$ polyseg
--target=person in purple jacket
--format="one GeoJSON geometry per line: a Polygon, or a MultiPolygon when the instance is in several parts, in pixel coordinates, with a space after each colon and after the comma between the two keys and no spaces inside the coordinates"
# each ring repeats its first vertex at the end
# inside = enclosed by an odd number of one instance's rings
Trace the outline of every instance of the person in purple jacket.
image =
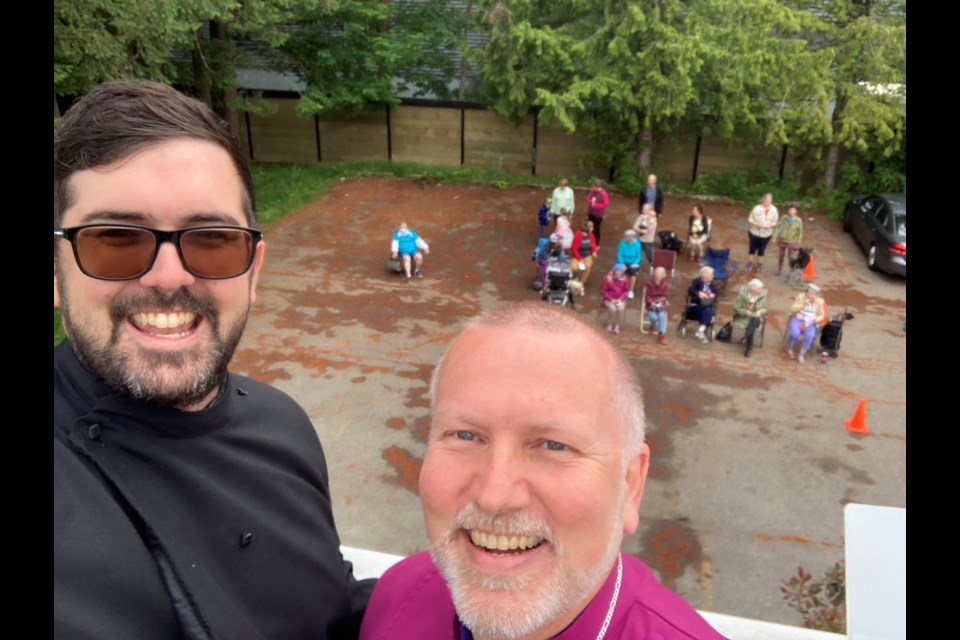
{"type": "Polygon", "coordinates": [[[430,549],[401,561],[386,571],[376,586],[362,624],[361,639],[493,640],[676,639],[716,640],[722,638],[688,603],[661,585],[644,562],[620,551],[624,536],[636,532],[651,452],[644,442],[645,422],[641,391],[634,370],[618,347],[590,320],[559,306],[528,302],[487,311],[471,321],[439,361],[430,385],[432,424],[420,475],[420,491],[430,549]],[[545,384],[545,372],[569,370],[569,353],[591,354],[578,362],[577,375],[556,375],[545,384]],[[560,341],[564,349],[543,349],[543,345],[560,341]]]}

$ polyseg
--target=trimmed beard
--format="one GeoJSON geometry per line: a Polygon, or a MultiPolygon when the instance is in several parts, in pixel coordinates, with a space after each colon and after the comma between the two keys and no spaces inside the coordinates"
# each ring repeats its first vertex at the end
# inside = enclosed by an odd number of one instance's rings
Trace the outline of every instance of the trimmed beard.
{"type": "Polygon", "coordinates": [[[106,344],[100,344],[73,321],[69,298],[63,288],[64,278],[61,271],[58,276],[61,317],[65,332],[79,361],[114,392],[148,404],[182,409],[198,403],[222,386],[226,378],[228,365],[241,338],[249,312],[249,306],[236,323],[221,337],[219,313],[212,298],[195,294],[183,288],[169,295],[152,289],[138,296],[118,297],[111,301],[109,309],[111,332],[106,344]],[[199,314],[209,325],[211,339],[187,351],[172,352],[146,349],[133,344],[134,354],[126,353],[120,347],[120,328],[130,315],[140,311],[174,308],[199,314]]]}
{"type": "Polygon", "coordinates": [[[614,532],[622,530],[622,517],[618,514],[615,526],[599,563],[585,572],[570,566],[561,543],[555,537],[549,524],[530,514],[522,512],[488,513],[474,503],[470,503],[459,514],[441,540],[431,543],[431,554],[451,593],[459,619],[474,635],[505,640],[513,640],[529,635],[553,622],[585,601],[589,593],[599,587],[609,574],[620,551],[621,540],[614,532]],[[549,577],[540,585],[532,585],[533,576],[509,576],[483,573],[471,566],[463,553],[457,553],[457,542],[464,534],[463,529],[477,529],[498,534],[542,537],[552,547],[546,551],[553,554],[555,566],[549,577]],[[491,596],[497,599],[495,608],[488,602],[491,596]]]}

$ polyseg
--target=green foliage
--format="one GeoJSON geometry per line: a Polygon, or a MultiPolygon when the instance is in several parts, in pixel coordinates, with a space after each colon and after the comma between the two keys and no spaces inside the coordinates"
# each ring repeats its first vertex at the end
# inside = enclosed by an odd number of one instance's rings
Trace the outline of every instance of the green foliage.
{"type": "Polygon", "coordinates": [[[673,193],[705,194],[725,197],[732,203],[751,205],[758,203],[765,193],[772,193],[777,203],[782,207],[789,203],[801,203],[804,199],[799,179],[793,171],[786,171],[782,180],[778,175],[759,170],[746,171],[740,170],[727,170],[698,175],[697,179],[691,186],[684,189],[674,188],[673,193]]]}
{"type": "Polygon", "coordinates": [[[480,23],[490,36],[479,57],[484,74],[484,88],[496,111],[517,121],[534,104],[542,106],[541,117],[573,131],[584,128],[597,147],[591,158],[601,165],[617,167],[617,181],[637,174],[637,154],[649,146],[656,133],[680,128],[710,135],[732,136],[735,131],[758,130],[776,102],[770,94],[770,84],[803,45],[783,35],[800,31],[807,17],[775,0],[569,0],[552,2],[524,0],[485,0],[480,3],[480,23]]]}
{"type": "Polygon", "coordinates": [[[107,80],[145,78],[169,83],[178,79],[173,53],[177,48],[190,50],[193,31],[200,26],[200,18],[195,9],[204,2],[170,2],[163,0],[145,0],[133,3],[125,0],[54,0],[54,95],[82,95],[98,83],[107,80]]]}
{"type": "Polygon", "coordinates": [[[266,115],[276,108],[257,94],[237,94],[236,68],[274,70],[298,78],[308,84],[298,109],[305,117],[335,109],[356,110],[371,104],[396,104],[398,91],[448,98],[455,72],[452,53],[460,48],[465,17],[462,10],[442,0],[396,0],[384,3],[378,0],[144,0],[132,3],[125,0],[54,0],[54,95],[81,95],[100,82],[134,77],[192,86],[197,95],[231,123],[233,112],[240,110],[266,115]]]}
{"type": "Polygon", "coordinates": [[[813,575],[799,567],[796,575],[783,582],[780,588],[787,605],[801,613],[806,628],[842,634],[846,634],[845,566],[842,560],[826,571],[822,577],[813,580],[813,575]]]}
{"type": "Polygon", "coordinates": [[[338,109],[348,112],[385,104],[399,104],[397,93],[412,90],[415,96],[432,94],[440,98],[453,97],[449,87],[456,71],[451,53],[459,48],[465,19],[463,12],[441,0],[379,2],[367,0],[339,0],[330,10],[319,10],[306,13],[292,24],[289,39],[280,47],[283,57],[276,59],[279,67],[289,69],[308,85],[298,106],[298,113],[306,117],[338,109]]]}
{"type": "MultiPolygon", "coordinates": [[[[804,32],[805,47],[795,58],[784,79],[786,105],[771,123],[767,139],[813,148],[830,146],[831,156],[835,161],[840,146],[868,157],[877,148],[885,158],[895,155],[903,146],[906,129],[906,0],[781,0],[814,17],[804,32]]],[[[833,188],[835,162],[826,164],[824,183],[825,190],[833,188]]]]}
{"type": "Polygon", "coordinates": [[[846,204],[852,195],[867,193],[881,193],[885,192],[898,193],[906,192],[906,181],[905,168],[899,168],[896,157],[878,163],[872,172],[865,171],[857,161],[849,160],[842,165],[836,188],[818,200],[818,205],[827,212],[829,217],[833,219],[842,219],[846,204]]]}
{"type": "Polygon", "coordinates": [[[61,322],[61,318],[59,309],[54,308],[54,346],[58,345],[63,340],[65,336],[63,330],[61,322]]]}

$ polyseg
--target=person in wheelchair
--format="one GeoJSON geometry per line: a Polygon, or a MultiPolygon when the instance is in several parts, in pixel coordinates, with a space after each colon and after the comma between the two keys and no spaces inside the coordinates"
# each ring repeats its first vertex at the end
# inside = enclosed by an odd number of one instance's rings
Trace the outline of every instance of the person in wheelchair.
{"type": "Polygon", "coordinates": [[[745,345],[744,357],[750,357],[752,352],[755,332],[764,320],[768,312],[767,295],[763,282],[756,278],[751,280],[738,296],[735,302],[732,322],[744,330],[744,336],[741,340],[741,344],[745,345]]]}
{"type": "Polygon", "coordinates": [[[402,267],[408,284],[414,275],[419,278],[423,278],[422,266],[424,254],[429,254],[429,246],[423,239],[419,237],[414,229],[410,228],[403,220],[393,234],[391,245],[391,258],[395,260],[399,258],[402,262],[402,267]]]}
{"type": "Polygon", "coordinates": [[[804,355],[811,348],[819,326],[826,321],[826,308],[824,298],[819,295],[821,290],[818,285],[811,283],[807,287],[805,292],[799,294],[791,306],[791,318],[788,325],[788,343],[787,352],[790,357],[794,358],[794,348],[802,334],[803,338],[800,350],[796,357],[800,364],[804,364],[804,355]]]}
{"type": "Polygon", "coordinates": [[[695,335],[700,342],[706,344],[709,340],[706,335],[707,329],[712,323],[717,292],[713,283],[714,269],[708,266],[700,267],[698,277],[693,280],[687,291],[688,299],[688,305],[685,312],[688,318],[695,318],[699,320],[699,327],[695,335]]]}

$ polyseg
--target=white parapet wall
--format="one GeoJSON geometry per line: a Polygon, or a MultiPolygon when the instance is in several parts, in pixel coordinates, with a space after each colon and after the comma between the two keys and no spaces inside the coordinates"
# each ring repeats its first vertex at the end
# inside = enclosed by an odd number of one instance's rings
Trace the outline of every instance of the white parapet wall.
{"type": "MultiPolygon", "coordinates": [[[[837,634],[732,616],[704,611],[699,612],[719,632],[732,640],[844,640],[846,636],[837,634]]],[[[341,546],[341,552],[346,559],[353,563],[354,575],[359,579],[379,577],[387,569],[402,558],[401,556],[345,546],[341,546]]]]}

